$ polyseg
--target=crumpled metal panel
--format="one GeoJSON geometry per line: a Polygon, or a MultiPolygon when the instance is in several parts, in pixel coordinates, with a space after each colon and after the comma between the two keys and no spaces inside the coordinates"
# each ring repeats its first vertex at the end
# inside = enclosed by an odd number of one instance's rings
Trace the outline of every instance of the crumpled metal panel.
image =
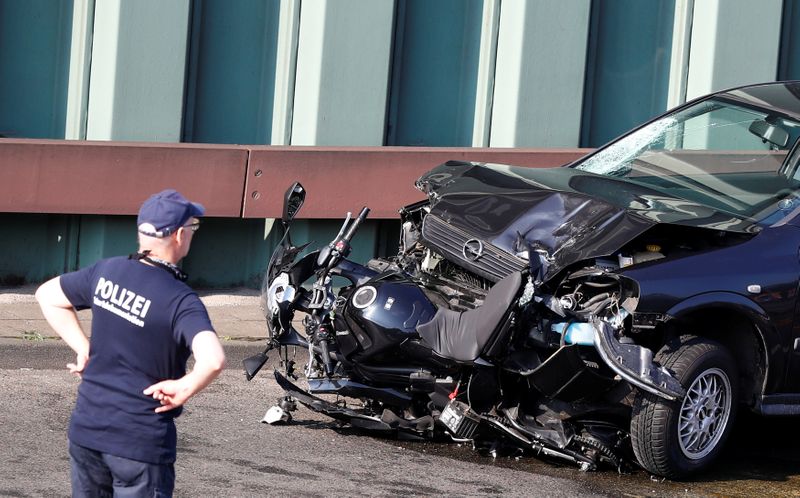
{"type": "Polygon", "coordinates": [[[637,236],[659,223],[667,223],[747,233],[757,231],[758,227],[750,221],[719,212],[710,207],[675,198],[669,198],[660,193],[625,182],[569,168],[527,169],[508,166],[458,162],[448,162],[423,175],[417,182],[418,187],[430,196],[433,215],[479,239],[511,254],[520,256],[531,246],[546,253],[549,265],[546,279],[572,263],[586,259],[612,255],[637,236]]]}

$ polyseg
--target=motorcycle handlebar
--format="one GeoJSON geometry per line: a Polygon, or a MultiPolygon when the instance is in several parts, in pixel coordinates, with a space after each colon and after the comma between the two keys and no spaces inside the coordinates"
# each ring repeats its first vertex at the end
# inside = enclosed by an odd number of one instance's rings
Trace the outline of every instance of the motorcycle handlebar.
{"type": "Polygon", "coordinates": [[[355,233],[359,226],[366,218],[370,210],[368,207],[363,207],[357,218],[355,220],[351,225],[346,233],[342,239],[345,242],[349,242],[355,233]]]}
{"type": "Polygon", "coordinates": [[[347,228],[352,216],[351,212],[348,211],[345,219],[339,231],[334,240],[334,241],[339,240],[341,240],[341,238],[345,232],[347,228]]]}
{"type": "Polygon", "coordinates": [[[317,262],[319,266],[324,266],[324,270],[320,275],[321,279],[336,265],[341,258],[346,258],[349,254],[351,249],[350,245],[350,241],[360,225],[366,218],[370,210],[369,208],[363,207],[357,218],[353,221],[347,229],[344,235],[335,239],[330,245],[320,251],[317,262]]]}

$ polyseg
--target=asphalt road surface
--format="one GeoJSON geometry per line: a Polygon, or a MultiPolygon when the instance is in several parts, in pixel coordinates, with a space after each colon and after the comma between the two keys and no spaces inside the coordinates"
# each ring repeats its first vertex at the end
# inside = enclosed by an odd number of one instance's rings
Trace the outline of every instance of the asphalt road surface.
{"type": "MultiPolygon", "coordinates": [[[[259,423],[267,408],[282,395],[271,376],[269,365],[250,383],[241,374],[241,359],[260,349],[257,344],[225,343],[230,367],[205,391],[190,401],[179,420],[176,496],[190,497],[209,496],[505,496],[800,496],[800,433],[797,419],[765,419],[743,416],[720,464],[696,481],[679,483],[653,478],[639,469],[623,476],[611,470],[583,473],[572,467],[531,458],[484,457],[465,445],[420,442],[373,437],[335,423],[302,407],[296,412],[293,424],[276,426],[259,423]]],[[[0,420],[0,497],[68,496],[70,491],[65,432],[78,383],[62,366],[73,358],[60,340],[37,342],[0,338],[0,387],[4,395],[0,420]]]]}

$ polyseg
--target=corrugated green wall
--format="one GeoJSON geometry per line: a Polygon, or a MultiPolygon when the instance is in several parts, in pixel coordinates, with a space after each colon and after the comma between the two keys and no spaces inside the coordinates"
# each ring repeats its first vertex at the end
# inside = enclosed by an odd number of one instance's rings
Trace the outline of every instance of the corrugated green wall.
{"type": "Polygon", "coordinates": [[[34,0],[16,1],[0,1],[0,137],[63,138],[65,125],[66,102],[73,1],[69,0],[34,0]]]}
{"type": "MultiPolygon", "coordinates": [[[[128,254],[137,250],[135,218],[130,216],[62,215],[27,214],[0,214],[0,285],[15,285],[40,282],[55,275],[90,265],[100,258],[128,254]]],[[[190,254],[183,263],[183,268],[190,276],[190,285],[203,288],[218,288],[244,286],[258,288],[268,259],[282,234],[280,224],[270,220],[227,218],[206,218],[194,240],[190,254]]],[[[364,263],[375,254],[388,255],[396,253],[399,222],[392,220],[368,220],[356,236],[351,259],[364,263]]],[[[292,237],[295,244],[313,240],[310,250],[330,241],[338,231],[341,222],[334,220],[297,220],[292,227],[292,237]]]]}

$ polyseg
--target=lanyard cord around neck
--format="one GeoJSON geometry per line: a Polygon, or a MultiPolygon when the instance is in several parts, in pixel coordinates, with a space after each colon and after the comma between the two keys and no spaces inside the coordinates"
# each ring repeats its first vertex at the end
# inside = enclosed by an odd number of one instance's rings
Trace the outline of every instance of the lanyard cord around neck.
{"type": "Polygon", "coordinates": [[[142,252],[139,252],[129,255],[129,259],[139,260],[143,260],[170,273],[173,277],[180,281],[185,282],[189,276],[176,265],[168,261],[150,255],[150,250],[146,250],[142,252]]]}

